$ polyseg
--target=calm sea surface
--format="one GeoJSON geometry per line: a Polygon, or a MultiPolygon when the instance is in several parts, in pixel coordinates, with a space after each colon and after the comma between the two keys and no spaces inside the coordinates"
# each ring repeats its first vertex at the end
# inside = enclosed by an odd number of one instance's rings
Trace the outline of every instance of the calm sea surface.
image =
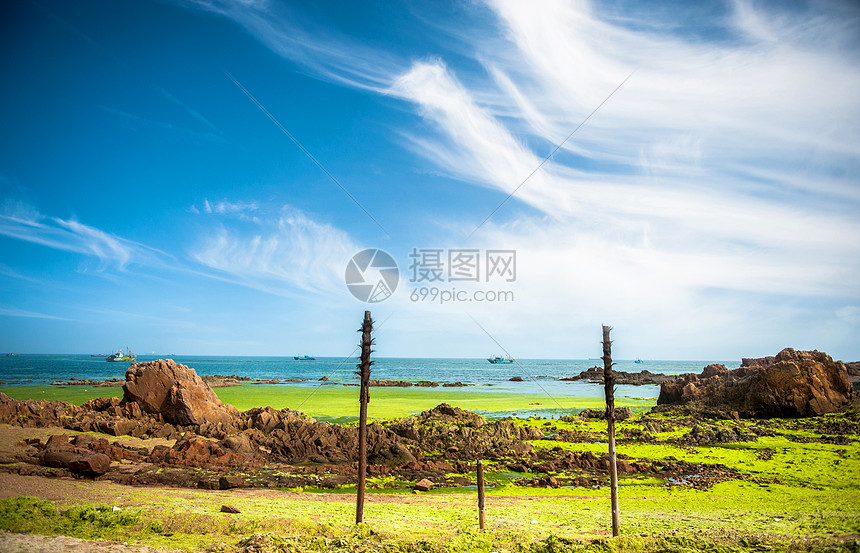
{"type": "MultiPolygon", "coordinates": [[[[581,382],[561,382],[560,378],[574,376],[590,367],[603,365],[600,359],[570,360],[518,359],[516,363],[500,365],[491,364],[485,359],[451,359],[377,358],[372,368],[372,379],[418,381],[427,380],[443,383],[461,382],[472,385],[463,389],[474,393],[483,389],[496,392],[543,394],[558,396],[602,397],[602,386],[581,382]],[[524,382],[510,382],[511,377],[521,377],[524,382]]],[[[306,381],[286,384],[292,386],[317,386],[321,377],[328,377],[330,384],[355,383],[356,358],[318,358],[313,361],[298,361],[288,357],[176,356],[140,355],[136,361],[143,362],[168,357],[195,370],[200,375],[218,374],[247,376],[256,379],[288,379],[306,381]]],[[[0,356],[0,380],[4,385],[27,384],[47,384],[58,380],[123,378],[129,363],[107,363],[103,356],[93,357],[86,355],[32,355],[0,356]]],[[[738,366],[737,361],[714,360],[694,361],[618,360],[614,368],[619,371],[636,372],[643,370],[673,375],[700,371],[709,363],[723,363],[730,367],[738,366]]],[[[618,386],[617,397],[642,398],[657,398],[659,386],[618,386]]]]}

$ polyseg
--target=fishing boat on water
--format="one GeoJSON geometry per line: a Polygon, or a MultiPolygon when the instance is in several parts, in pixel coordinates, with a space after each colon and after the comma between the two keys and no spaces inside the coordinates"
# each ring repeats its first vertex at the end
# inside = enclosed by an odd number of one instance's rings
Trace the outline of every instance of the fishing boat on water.
{"type": "Polygon", "coordinates": [[[136,359],[136,355],[132,354],[128,348],[127,349],[125,355],[121,349],[117,352],[116,352],[105,358],[106,361],[111,362],[132,362],[136,359]]]}
{"type": "Polygon", "coordinates": [[[315,357],[307,355],[303,355],[299,356],[294,356],[294,360],[299,360],[310,361],[315,360],[315,357]]]}
{"type": "Polygon", "coordinates": [[[500,356],[495,356],[497,357],[487,358],[487,360],[492,364],[508,364],[513,363],[513,359],[509,358],[505,358],[500,356]]]}

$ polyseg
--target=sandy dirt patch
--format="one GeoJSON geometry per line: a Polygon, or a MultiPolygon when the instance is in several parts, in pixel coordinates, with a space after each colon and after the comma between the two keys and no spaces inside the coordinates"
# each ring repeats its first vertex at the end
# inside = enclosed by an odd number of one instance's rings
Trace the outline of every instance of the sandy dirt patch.
{"type": "Polygon", "coordinates": [[[163,550],[141,545],[130,545],[119,542],[101,541],[91,541],[63,536],[49,536],[17,534],[6,532],[0,532],[0,550],[4,553],[150,553],[185,553],[178,550],[163,550]]]}

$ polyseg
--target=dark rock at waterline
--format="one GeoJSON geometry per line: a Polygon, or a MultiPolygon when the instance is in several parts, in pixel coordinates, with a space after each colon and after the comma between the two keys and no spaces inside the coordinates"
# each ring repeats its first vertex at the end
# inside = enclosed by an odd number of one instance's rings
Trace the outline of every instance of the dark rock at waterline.
{"type": "Polygon", "coordinates": [[[125,382],[125,380],[117,378],[96,381],[88,380],[78,380],[73,378],[67,381],[55,381],[50,384],[53,386],[78,386],[101,387],[121,387],[125,382]]]}
{"type": "Polygon", "coordinates": [[[242,382],[250,381],[253,379],[247,376],[231,375],[217,375],[201,375],[201,379],[212,388],[219,387],[232,387],[241,386],[242,382]]]}
{"type": "Polygon", "coordinates": [[[701,375],[689,374],[663,382],[657,405],[681,405],[715,411],[736,412],[741,416],[758,418],[813,416],[845,409],[852,404],[853,390],[845,365],[823,352],[815,351],[797,351],[788,347],[774,357],[773,362],[749,359],[747,365],[730,371],[721,365],[709,365],[701,375]]]}
{"type": "MultiPolygon", "coordinates": [[[[615,383],[621,385],[657,385],[673,377],[660,373],[652,373],[646,369],[636,373],[630,373],[622,371],[613,371],[615,376],[615,383]]],[[[590,382],[604,384],[604,368],[592,367],[587,370],[581,372],[578,376],[560,378],[563,381],[575,381],[586,380],[590,382]]]]}
{"type": "MultiPolygon", "coordinates": [[[[601,410],[595,409],[585,409],[577,415],[579,418],[592,419],[606,419],[606,413],[605,409],[601,410]]],[[[615,408],[615,421],[625,420],[633,417],[633,411],[628,407],[615,408]]],[[[562,417],[562,420],[566,420],[572,423],[575,419],[571,417],[562,417]]]]}

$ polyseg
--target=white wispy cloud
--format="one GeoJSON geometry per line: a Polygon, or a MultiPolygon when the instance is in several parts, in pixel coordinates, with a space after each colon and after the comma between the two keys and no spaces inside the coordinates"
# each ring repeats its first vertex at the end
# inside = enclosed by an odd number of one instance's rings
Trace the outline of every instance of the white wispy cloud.
{"type": "Polygon", "coordinates": [[[291,9],[289,4],[268,1],[240,0],[180,0],[179,3],[223,16],[235,22],[277,54],[309,69],[322,77],[351,86],[372,90],[381,91],[389,85],[391,75],[402,69],[403,63],[397,55],[370,48],[344,37],[305,18],[301,12],[291,9]]]}
{"type": "MultiPolygon", "coordinates": [[[[248,287],[276,295],[295,295],[298,291],[345,296],[344,271],[349,258],[359,249],[347,233],[328,224],[315,221],[300,211],[285,205],[279,212],[258,218],[253,228],[232,226],[228,220],[221,221],[216,228],[207,231],[200,244],[191,254],[192,258],[210,270],[209,274],[248,287]]],[[[216,210],[209,203],[211,212],[216,210]]]]}
{"type": "Polygon", "coordinates": [[[545,140],[549,151],[634,68],[637,74],[569,143],[566,150],[578,157],[558,156],[525,184],[515,197],[547,213],[570,234],[589,235],[628,250],[656,266],[671,267],[676,280],[694,287],[716,286],[806,294],[858,294],[857,284],[847,276],[858,268],[860,223],[845,204],[857,206],[858,186],[851,178],[832,178],[826,167],[855,168],[860,139],[855,122],[860,114],[858,64],[836,46],[849,27],[836,18],[817,17],[813,25],[803,25],[808,13],[781,16],[777,30],[749,32],[753,16],[772,23],[772,18],[741,2],[735,5],[744,26],[734,30],[746,38],[720,46],[629,29],[603,21],[589,2],[544,2],[539,9],[518,2],[498,0],[489,4],[506,30],[507,41],[474,42],[500,89],[493,102],[479,102],[488,91],[467,88],[441,61],[419,62],[394,82],[392,93],[415,103],[440,134],[413,138],[417,151],[443,164],[448,172],[509,194],[542,160],[521,138],[545,140]],[[811,269],[798,266],[798,258],[806,259],[811,269]]]}
{"type": "Polygon", "coordinates": [[[198,214],[202,213],[221,215],[259,223],[260,220],[257,214],[261,212],[259,204],[254,201],[249,202],[241,201],[232,202],[224,200],[213,202],[205,198],[200,209],[193,205],[191,209],[192,213],[198,214]]]}
{"type": "Polygon", "coordinates": [[[854,5],[821,2],[789,7],[736,0],[707,24],[713,37],[683,28],[700,19],[693,4],[681,16],[636,5],[635,17],[623,15],[616,5],[582,0],[549,0],[538,5],[512,0],[485,0],[486,13],[495,18],[495,32],[470,32],[448,22],[462,55],[480,64],[482,71],[430,51],[424,60],[402,60],[394,52],[378,52],[288,20],[273,3],[195,2],[197,6],[233,19],[274,52],[327,78],[405,101],[428,124],[401,131],[409,148],[437,165],[440,173],[500,192],[496,200],[476,210],[474,224],[442,223],[465,236],[634,70],[633,76],[514,197],[474,238],[477,245],[518,248],[527,267],[519,284],[529,315],[559,321],[559,304],[627,319],[639,312],[639,324],[667,331],[688,328],[705,319],[712,328],[770,328],[772,334],[806,331],[813,335],[814,317],[825,317],[856,327],[860,263],[860,185],[855,177],[860,171],[860,57],[857,40],[860,12],[854,5]],[[843,308],[790,308],[778,298],[842,304],[843,308]],[[517,202],[533,207],[546,217],[524,218],[517,202]],[[365,60],[385,60],[370,68],[365,60]]]}
{"type": "Polygon", "coordinates": [[[0,235],[25,241],[55,249],[77,253],[96,258],[101,262],[101,269],[113,266],[121,270],[130,264],[150,265],[157,264],[165,264],[171,258],[168,254],[136,242],[128,240],[72,219],[65,219],[43,215],[34,206],[18,201],[7,200],[0,208],[0,235]]]}
{"type": "Polygon", "coordinates": [[[8,308],[0,307],[0,316],[44,319],[68,321],[73,321],[73,319],[42,313],[19,309],[17,308],[8,308]]]}

